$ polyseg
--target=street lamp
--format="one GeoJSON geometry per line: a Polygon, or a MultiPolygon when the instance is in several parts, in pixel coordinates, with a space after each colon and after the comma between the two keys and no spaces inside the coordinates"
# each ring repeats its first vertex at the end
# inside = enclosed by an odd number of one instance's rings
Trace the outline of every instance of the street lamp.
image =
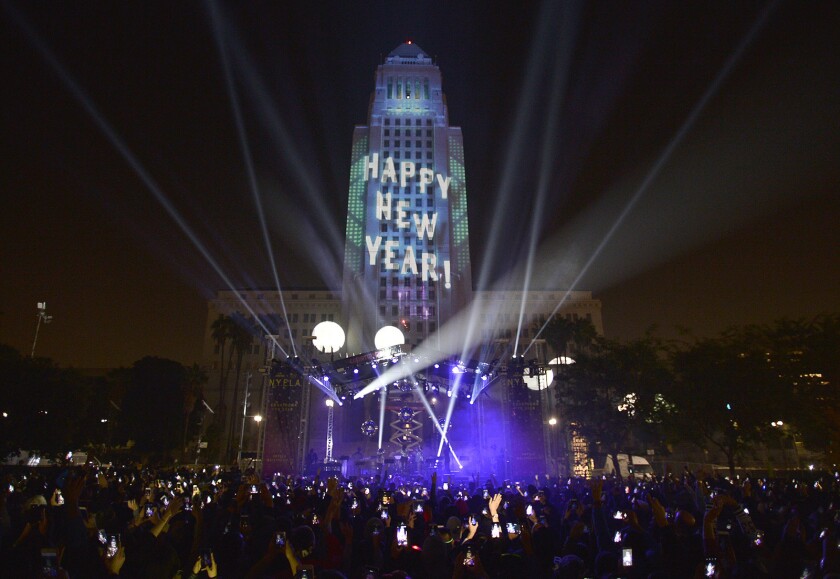
{"type": "Polygon", "coordinates": [[[245,425],[248,418],[250,418],[259,425],[262,421],[264,417],[260,414],[252,415],[247,415],[247,411],[249,403],[250,388],[252,373],[248,372],[246,376],[246,385],[245,394],[243,402],[243,407],[242,424],[241,428],[239,446],[237,454],[237,464],[240,464],[244,440],[245,425]]]}
{"type": "Polygon", "coordinates": [[[53,317],[46,314],[46,302],[38,302],[37,306],[38,310],[36,317],[37,320],[36,325],[36,330],[34,338],[30,357],[34,358],[35,349],[38,337],[40,327],[41,323],[47,324],[51,322],[53,317]]]}

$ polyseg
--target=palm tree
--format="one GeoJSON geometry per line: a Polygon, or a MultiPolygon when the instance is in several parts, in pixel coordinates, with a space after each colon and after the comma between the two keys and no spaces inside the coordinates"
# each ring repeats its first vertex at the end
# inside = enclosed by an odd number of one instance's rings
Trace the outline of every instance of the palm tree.
{"type": "Polygon", "coordinates": [[[232,328],[236,326],[231,317],[221,313],[216,320],[212,323],[211,328],[212,336],[219,352],[219,420],[223,423],[226,417],[226,404],[225,404],[227,384],[227,380],[230,370],[231,360],[233,353],[233,348],[229,349],[227,365],[225,362],[225,350],[232,333],[232,328]]]}
{"type": "Polygon", "coordinates": [[[584,318],[572,319],[556,314],[545,327],[544,334],[546,341],[558,355],[568,356],[570,352],[570,343],[576,353],[582,352],[591,346],[597,335],[595,328],[589,320],[584,318]]]}
{"type": "Polygon", "coordinates": [[[207,383],[208,379],[206,371],[197,364],[193,364],[192,366],[186,369],[186,376],[182,388],[183,394],[184,432],[183,443],[184,451],[186,452],[188,432],[191,417],[193,413],[195,406],[199,399],[203,398],[203,386],[207,383]]]}
{"type": "Polygon", "coordinates": [[[233,319],[233,323],[229,336],[231,340],[231,358],[235,352],[236,358],[236,367],[232,405],[230,411],[231,415],[230,426],[228,434],[227,451],[227,456],[230,457],[232,450],[236,420],[236,416],[238,412],[238,398],[242,363],[245,352],[251,347],[253,336],[252,331],[244,325],[237,324],[233,319]]]}

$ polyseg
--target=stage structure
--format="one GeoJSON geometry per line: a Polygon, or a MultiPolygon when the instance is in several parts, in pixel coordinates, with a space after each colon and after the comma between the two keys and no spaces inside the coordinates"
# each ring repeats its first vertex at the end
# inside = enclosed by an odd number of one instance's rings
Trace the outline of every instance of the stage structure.
{"type": "Polygon", "coordinates": [[[548,390],[552,383],[549,360],[556,355],[543,340],[535,341],[527,359],[512,359],[514,343],[527,344],[550,315],[589,319],[600,334],[602,330],[600,302],[587,291],[541,290],[473,290],[472,283],[462,129],[451,126],[439,68],[422,48],[408,41],[394,49],[376,69],[366,124],[355,127],[352,138],[342,288],[285,290],[282,297],[273,290],[222,291],[210,302],[205,344],[212,385],[218,384],[217,397],[227,401],[231,391],[223,374],[224,342],[214,338],[213,325],[219,315],[240,316],[243,299],[273,336],[256,334],[243,368],[266,368],[263,407],[267,408],[262,449],[266,472],[314,469],[305,457],[332,458],[347,475],[380,472],[385,468],[424,475],[432,468],[455,474],[506,477],[543,473],[568,474],[572,465],[566,436],[557,434],[563,426],[548,390]],[[484,345],[463,356],[437,355],[439,330],[478,299],[483,304],[479,337],[484,345]],[[353,397],[395,364],[407,369],[401,378],[357,400],[353,397]],[[341,325],[341,344],[326,347],[315,329],[327,321],[341,325]],[[293,356],[279,361],[277,343],[293,356]],[[440,427],[449,418],[445,439],[440,427]]]}

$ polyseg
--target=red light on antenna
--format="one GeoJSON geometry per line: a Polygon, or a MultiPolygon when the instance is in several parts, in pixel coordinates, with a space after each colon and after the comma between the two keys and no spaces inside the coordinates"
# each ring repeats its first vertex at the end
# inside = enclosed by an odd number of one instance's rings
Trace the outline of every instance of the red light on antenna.
{"type": "Polygon", "coordinates": [[[408,39],[407,44],[411,45],[413,43],[411,42],[413,41],[409,40],[408,39]]]}

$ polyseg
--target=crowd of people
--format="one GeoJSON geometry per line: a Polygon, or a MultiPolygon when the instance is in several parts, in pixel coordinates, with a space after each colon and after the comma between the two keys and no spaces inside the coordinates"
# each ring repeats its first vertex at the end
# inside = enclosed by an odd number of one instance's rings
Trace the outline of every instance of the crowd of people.
{"type": "Polygon", "coordinates": [[[490,577],[647,578],[738,577],[755,578],[839,577],[840,474],[815,472],[805,479],[727,478],[686,471],[645,480],[612,477],[556,479],[543,476],[518,481],[472,480],[390,474],[353,478],[291,476],[278,473],[261,478],[252,472],[218,467],[171,469],[90,466],[17,469],[4,472],[0,508],[0,575],[9,577],[238,578],[486,578],[490,577]]]}

